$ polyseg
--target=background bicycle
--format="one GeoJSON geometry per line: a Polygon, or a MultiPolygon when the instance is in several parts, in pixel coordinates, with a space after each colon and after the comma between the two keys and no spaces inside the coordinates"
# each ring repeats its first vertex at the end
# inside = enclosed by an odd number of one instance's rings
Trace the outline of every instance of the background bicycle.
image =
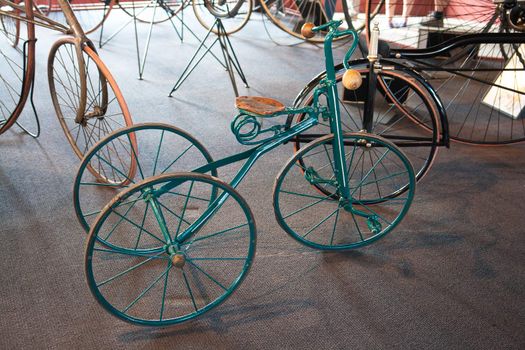
{"type": "Polygon", "coordinates": [[[5,131],[14,123],[24,106],[33,84],[35,64],[35,41],[34,24],[65,33],[73,33],[72,36],[59,39],[52,47],[48,59],[48,78],[52,101],[61,126],[75,153],[80,157],[99,139],[116,128],[132,124],[131,117],[123,97],[112,76],[98,56],[92,44],[86,36],[67,2],[60,0],[59,3],[70,26],[65,26],[37,13],[33,13],[33,4],[29,1],[22,6],[8,0],[0,0],[0,17],[3,23],[12,24],[4,27],[3,31],[5,38],[3,49],[9,52],[0,56],[4,61],[0,73],[3,77],[4,87],[0,92],[3,100],[10,101],[11,105],[5,105],[1,115],[7,116],[1,130],[5,131]],[[27,37],[25,54],[21,54],[17,46],[9,48],[5,43],[14,43],[20,32],[19,28],[26,28],[27,37]]]}
{"type": "MultiPolygon", "coordinates": [[[[522,83],[525,72],[524,48],[525,40],[524,26],[525,14],[525,1],[493,1],[485,0],[465,3],[461,1],[451,0],[445,8],[444,17],[438,20],[425,15],[432,9],[431,4],[421,1],[416,1],[406,27],[382,30],[381,39],[390,46],[390,53],[387,48],[382,54],[393,59],[398,58],[408,66],[419,72],[434,86],[445,105],[450,126],[450,134],[453,139],[469,143],[491,145],[523,141],[525,137],[525,88],[522,83]],[[460,44],[445,49],[447,40],[460,40],[463,35],[465,40],[460,44]]],[[[381,13],[373,19],[369,16],[368,25],[375,21],[379,23],[380,28],[386,28],[388,22],[381,13]]],[[[374,8],[376,2],[372,0],[367,5],[374,8]]]]}

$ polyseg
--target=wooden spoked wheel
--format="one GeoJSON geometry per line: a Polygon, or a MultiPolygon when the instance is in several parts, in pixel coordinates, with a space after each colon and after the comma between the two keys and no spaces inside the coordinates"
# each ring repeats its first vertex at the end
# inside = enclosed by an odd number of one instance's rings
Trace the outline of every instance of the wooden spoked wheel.
{"type": "MultiPolygon", "coordinates": [[[[123,127],[132,125],[130,113],[118,86],[109,71],[92,48],[86,45],[80,45],[75,38],[63,38],[56,42],[52,48],[48,60],[48,78],[52,100],[58,119],[67,139],[78,157],[82,158],[91,147],[114,130],[123,127]]],[[[102,178],[105,176],[91,169],[95,176],[102,178]]]]}
{"type": "MultiPolygon", "coordinates": [[[[15,123],[23,110],[30,93],[32,82],[34,78],[35,62],[35,35],[34,24],[30,22],[23,22],[8,16],[0,16],[0,68],[0,110],[0,135],[7,130],[15,123]],[[27,40],[21,41],[21,35],[25,36],[27,40]]],[[[25,9],[27,18],[32,18],[33,14],[33,8],[26,2],[25,9]]],[[[5,6],[4,10],[17,15],[20,10],[5,6]]]]}

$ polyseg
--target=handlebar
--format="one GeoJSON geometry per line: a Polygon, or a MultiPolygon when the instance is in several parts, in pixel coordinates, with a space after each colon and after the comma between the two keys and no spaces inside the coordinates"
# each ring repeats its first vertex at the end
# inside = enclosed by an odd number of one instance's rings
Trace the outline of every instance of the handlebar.
{"type": "Polygon", "coordinates": [[[333,20],[318,26],[314,26],[314,24],[308,22],[303,25],[301,29],[301,34],[306,38],[311,38],[315,36],[315,33],[319,32],[328,28],[329,31],[325,38],[324,45],[325,54],[326,58],[327,70],[330,65],[333,70],[332,42],[334,38],[351,35],[353,39],[351,47],[349,48],[344,57],[343,63],[345,68],[349,69],[348,63],[358,44],[358,36],[356,32],[350,29],[341,31],[337,30],[342,24],[343,20],[333,20]]]}
{"type": "Polygon", "coordinates": [[[312,28],[313,33],[314,32],[318,32],[324,29],[329,28],[333,30],[335,30],[344,22],[341,20],[332,20],[322,25],[312,28]]]}
{"type": "Polygon", "coordinates": [[[312,38],[316,33],[329,28],[331,34],[333,32],[333,37],[337,37],[351,34],[354,30],[337,31],[337,28],[339,28],[343,22],[342,20],[333,20],[318,26],[314,26],[314,24],[310,22],[304,24],[301,29],[301,34],[306,38],[312,38]]]}

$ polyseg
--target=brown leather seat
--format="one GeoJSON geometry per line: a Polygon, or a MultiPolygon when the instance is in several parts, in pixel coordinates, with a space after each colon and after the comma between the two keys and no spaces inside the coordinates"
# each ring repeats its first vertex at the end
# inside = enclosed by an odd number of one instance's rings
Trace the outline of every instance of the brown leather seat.
{"type": "Polygon", "coordinates": [[[236,98],[236,108],[237,108],[246,112],[251,113],[258,115],[270,115],[284,110],[285,106],[280,102],[276,100],[270,98],[255,96],[240,96],[236,98]]]}

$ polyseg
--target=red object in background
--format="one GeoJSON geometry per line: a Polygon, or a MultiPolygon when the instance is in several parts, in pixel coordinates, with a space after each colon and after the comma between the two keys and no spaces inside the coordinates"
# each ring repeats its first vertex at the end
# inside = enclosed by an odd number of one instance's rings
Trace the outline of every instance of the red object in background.
{"type": "MultiPolygon", "coordinates": [[[[492,0],[476,0],[472,3],[462,0],[450,0],[445,9],[445,17],[458,18],[469,20],[479,18],[479,12],[492,8],[495,6],[492,0]]],[[[434,10],[434,0],[415,0],[413,8],[409,15],[410,16],[425,16],[434,10]]],[[[94,4],[98,4],[102,5],[104,1],[98,0],[70,0],[71,5],[94,4]]],[[[390,0],[390,4],[395,4],[395,15],[401,15],[402,10],[403,0],[390,0]]],[[[364,13],[366,9],[367,0],[361,0],[359,4],[359,12],[364,13]]],[[[348,0],[336,0],[336,12],[343,12],[342,1],[347,1],[348,0]]],[[[52,0],[51,3],[54,10],[59,8],[57,0],[52,0]]],[[[380,0],[372,0],[372,6],[376,7],[380,0]]],[[[381,13],[385,13],[386,4],[382,5],[381,13]]],[[[121,2],[130,2],[135,0],[121,0],[121,2]]],[[[324,3],[325,0],[319,0],[324,3]]]]}
{"type": "MultiPolygon", "coordinates": [[[[480,12],[484,13],[495,8],[495,5],[492,0],[477,0],[470,2],[462,0],[450,0],[445,8],[445,17],[458,18],[467,20],[480,19],[480,12]]],[[[413,8],[409,15],[410,16],[425,16],[434,10],[434,0],[415,0],[413,8]]],[[[396,4],[395,14],[400,16],[402,12],[403,0],[390,0],[391,4],[396,4]]],[[[365,12],[367,0],[361,0],[359,8],[359,12],[365,12]]],[[[381,1],[377,0],[372,1],[372,6],[375,7],[381,1]]],[[[386,4],[384,4],[381,9],[381,13],[385,13],[386,4]]]]}
{"type": "MultiPolygon", "coordinates": [[[[414,2],[412,11],[409,14],[409,16],[425,16],[434,9],[434,0],[415,0],[414,2]]],[[[390,5],[395,5],[395,9],[394,14],[397,15],[401,15],[402,12],[403,0],[390,0],[390,5]]],[[[367,1],[360,1],[360,5],[359,9],[364,12],[366,9],[366,5],[367,1]]],[[[375,8],[381,1],[377,0],[371,2],[371,6],[375,8]]],[[[386,7],[386,1],[382,1],[384,2],[380,13],[384,14],[386,7]]]]}

